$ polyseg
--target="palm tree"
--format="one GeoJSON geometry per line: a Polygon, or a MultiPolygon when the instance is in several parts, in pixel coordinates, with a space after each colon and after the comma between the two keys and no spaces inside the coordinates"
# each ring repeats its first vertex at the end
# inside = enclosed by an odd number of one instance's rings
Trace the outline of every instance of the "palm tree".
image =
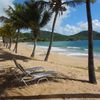
{"type": "Polygon", "coordinates": [[[16,33],[16,37],[15,44],[13,51],[13,52],[17,53],[18,49],[17,51],[18,47],[18,43],[20,31],[19,28],[16,33]]]}
{"type": "MultiPolygon", "coordinates": [[[[6,16],[2,16],[0,17],[0,21],[2,21],[2,22],[11,24],[12,29],[16,30],[15,31],[18,30],[16,37],[15,48],[14,46],[13,52],[14,50],[16,54],[17,53],[18,41],[19,32],[20,28],[22,28],[23,23],[18,19],[17,15],[18,11],[19,13],[21,9],[23,9],[21,5],[19,4],[15,4],[15,8],[13,9],[10,5],[9,8],[5,10],[5,12],[7,16],[6,18],[6,16]]],[[[15,32],[12,33],[14,34],[15,32]]]]}
{"type": "Polygon", "coordinates": [[[0,28],[0,32],[3,40],[4,46],[8,47],[9,50],[11,47],[12,39],[13,33],[14,29],[13,31],[11,24],[10,26],[10,23],[7,23],[3,25],[4,26],[0,28]]]}
{"type": "MultiPolygon", "coordinates": [[[[89,82],[91,83],[95,83],[93,84],[97,83],[96,80],[94,68],[94,64],[93,53],[93,38],[92,29],[93,31],[92,26],[92,20],[90,6],[90,2],[95,2],[95,0],[87,0],[85,1],[86,3],[87,16],[88,24],[88,64],[89,78],[89,82]]],[[[84,4],[84,0],[83,1],[81,0],[74,0],[75,3],[73,4],[80,2],[78,3],[82,3],[83,2],[84,4]]],[[[46,59],[44,60],[47,60],[47,56],[46,59]]],[[[51,44],[50,45],[51,47],[51,44]]]]}
{"type": "MultiPolygon", "coordinates": [[[[92,26],[92,20],[90,6],[90,2],[95,2],[95,0],[85,0],[87,1],[81,0],[71,0],[71,2],[70,4],[70,1],[68,2],[61,3],[61,2],[61,0],[52,0],[52,2],[53,4],[51,5],[55,4],[54,6],[57,4],[58,6],[57,2],[56,4],[55,2],[60,1],[59,3],[60,3],[60,5],[60,6],[59,6],[58,7],[58,9],[60,8],[59,7],[61,7],[62,4],[66,4],[67,3],[69,5],[74,6],[78,4],[85,3],[86,3],[87,16],[88,24],[88,65],[89,79],[90,84],[91,83],[95,83],[93,84],[97,83],[96,80],[94,68],[94,64],[93,53],[93,38],[92,29],[93,31],[92,26]]],[[[53,23],[51,36],[50,43],[47,54],[45,60],[46,62],[48,59],[48,57],[50,53],[51,45],[52,47],[53,35],[52,36],[54,28],[56,18],[55,18],[54,17],[54,22],[53,23]]],[[[58,13],[57,11],[55,16],[55,17],[57,17],[57,13],[58,13]]],[[[57,10],[58,11],[60,10],[57,10]]]]}
{"type": "Polygon", "coordinates": [[[18,41],[20,33],[20,29],[23,28],[23,23],[19,18],[18,16],[20,12],[24,9],[22,5],[20,4],[16,4],[15,2],[14,7],[13,9],[10,5],[9,7],[6,11],[6,13],[10,18],[12,22],[12,26],[15,28],[17,32],[16,33],[16,37],[15,46],[13,50],[14,51],[16,52],[14,53],[17,53],[18,43],[18,41]]]}
{"type": "Polygon", "coordinates": [[[9,7],[6,11],[6,13],[9,17],[10,18],[5,17],[0,19],[4,21],[4,22],[7,21],[11,21],[13,26],[17,29],[17,33],[15,46],[14,51],[17,52],[17,48],[18,42],[19,32],[21,28],[30,28],[32,30],[34,38],[33,37],[34,42],[34,46],[33,51],[31,55],[33,57],[34,57],[36,45],[36,42],[38,37],[39,31],[41,27],[45,26],[50,19],[51,15],[50,12],[49,12],[43,7],[39,5],[38,4],[37,2],[29,1],[30,2],[25,2],[25,4],[23,5],[19,4],[15,4],[14,10],[10,5],[9,7]]]}
{"type": "Polygon", "coordinates": [[[12,27],[13,26],[9,23],[6,23],[4,26],[4,28],[7,38],[8,41],[6,42],[9,42],[8,48],[10,51],[12,43],[12,38],[14,30],[12,27]]]}
{"type": "Polygon", "coordinates": [[[66,10],[66,8],[65,7],[60,4],[62,4],[61,0],[54,0],[56,1],[52,0],[52,2],[50,4],[53,11],[54,13],[55,11],[54,22],[53,20],[52,30],[50,38],[50,42],[48,50],[46,56],[44,60],[47,61],[49,56],[52,45],[54,32],[54,28],[56,23],[56,21],[59,11],[61,11],[61,12],[66,10]]]}
{"type": "Polygon", "coordinates": [[[19,19],[23,21],[25,26],[26,27],[31,29],[32,31],[33,36],[34,46],[31,56],[32,57],[34,57],[35,54],[36,44],[37,39],[40,32],[40,28],[44,27],[48,22],[49,21],[51,17],[51,13],[49,12],[45,9],[39,5],[38,4],[37,2],[29,1],[30,2],[25,2],[24,9],[21,13],[19,17],[19,19]]]}
{"type": "Polygon", "coordinates": [[[55,13],[55,15],[52,27],[52,30],[50,38],[50,42],[47,52],[46,56],[44,60],[47,61],[50,54],[51,49],[53,40],[54,30],[55,25],[58,13],[61,12],[62,15],[64,10],[65,12],[66,10],[67,9],[63,6],[66,4],[70,6],[74,6],[83,2],[79,2],[78,0],[67,0],[64,2],[61,1],[63,0],[51,0],[48,4],[46,1],[46,5],[47,3],[50,7],[53,13],[54,11],[55,13]]]}
{"type": "MultiPolygon", "coordinates": [[[[2,26],[0,30],[2,33],[1,32],[2,36],[2,37],[4,45],[5,46],[7,47],[8,43],[7,40],[9,39],[7,37],[10,35],[8,34],[12,32],[10,32],[11,26],[11,24],[9,18],[8,18],[4,16],[0,16],[0,21],[3,22],[4,22],[3,28],[2,26]]],[[[10,37],[10,41],[9,50],[11,47],[11,35],[10,37]]]]}
{"type": "Polygon", "coordinates": [[[6,40],[5,39],[6,35],[4,31],[4,27],[0,27],[0,36],[2,37],[3,45],[4,46],[6,46],[6,40]]]}
{"type": "Polygon", "coordinates": [[[96,80],[94,67],[94,63],[93,50],[93,35],[92,30],[93,32],[92,23],[91,11],[90,6],[90,0],[86,0],[86,6],[87,14],[88,28],[88,66],[89,78],[89,82],[95,84],[97,83],[96,80]]]}

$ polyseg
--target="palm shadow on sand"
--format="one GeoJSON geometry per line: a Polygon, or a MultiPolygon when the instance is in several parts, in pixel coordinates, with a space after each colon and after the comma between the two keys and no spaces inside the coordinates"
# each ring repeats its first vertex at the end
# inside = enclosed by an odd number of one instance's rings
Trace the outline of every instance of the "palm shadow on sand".
{"type": "Polygon", "coordinates": [[[30,58],[25,56],[13,54],[9,52],[5,51],[2,49],[0,49],[0,62],[7,61],[8,60],[12,60],[14,58],[18,60],[21,60],[26,61],[30,59],[30,58]]]}
{"type": "MultiPolygon", "coordinates": [[[[12,100],[16,100],[14,99],[21,100],[42,100],[40,99],[44,100],[47,99],[45,100],[51,99],[55,100],[56,99],[60,99],[65,100],[66,98],[70,99],[71,97],[72,99],[77,98],[75,99],[79,98],[81,99],[82,98],[87,99],[85,98],[89,98],[94,99],[92,98],[96,99],[94,98],[99,99],[100,99],[100,94],[92,93],[73,93],[75,94],[71,93],[73,94],[69,93],[71,94],[49,94],[45,95],[47,94],[43,95],[39,95],[33,96],[34,95],[30,96],[11,96],[5,97],[1,97],[0,96],[1,100],[9,100],[7,99],[12,100]]],[[[78,99],[78,100],[79,100],[80,99],[78,99]]]]}
{"type": "MultiPolygon", "coordinates": [[[[5,94],[5,90],[7,89],[18,88],[24,88],[25,86],[25,84],[21,83],[17,82],[19,83],[10,81],[14,79],[14,76],[10,76],[12,77],[6,77],[6,80],[1,84],[0,85],[0,95],[5,94]]],[[[62,94],[57,95],[59,94],[55,95],[54,93],[53,95],[49,95],[35,96],[18,96],[18,99],[23,99],[24,100],[26,98],[27,99],[31,98],[32,99],[39,99],[40,98],[45,99],[49,98],[47,99],[52,98],[62,98],[64,95],[64,98],[69,97],[72,95],[62,94]]],[[[76,79],[69,77],[65,75],[62,75],[62,77],[57,77],[57,79],[55,80],[50,80],[50,81],[58,83],[59,81],[60,83],[62,79],[63,80],[67,81],[68,80],[73,81],[77,81],[86,83],[90,83],[88,81],[84,80],[76,79]]],[[[36,84],[36,81],[33,81],[27,84],[29,85],[27,86],[32,85],[36,84]]],[[[8,99],[17,99],[16,95],[15,98],[13,95],[12,97],[8,97],[8,99]]],[[[48,82],[46,81],[43,81],[40,83],[44,82],[48,82]]],[[[76,97],[79,96],[80,97],[77,93],[76,97]]],[[[91,94],[90,97],[92,96],[91,94]]]]}
{"type": "MultiPolygon", "coordinates": [[[[100,98],[100,94],[95,94],[85,93],[81,94],[83,93],[79,94],[81,93],[77,94],[53,94],[47,95],[49,94],[34,96],[13,96],[1,97],[1,96],[5,91],[6,89],[10,89],[15,87],[17,86],[11,86],[12,83],[10,83],[11,78],[9,81],[9,79],[2,84],[0,84],[0,100],[5,100],[9,99],[10,100],[17,99],[26,100],[27,99],[28,100],[33,99],[31,100],[35,99],[33,100],[40,99],[53,99],[54,98],[55,99],[60,98],[64,99],[69,98],[100,98]]],[[[18,60],[21,60],[26,61],[30,59],[29,57],[18,55],[12,54],[3,50],[4,49],[0,49],[0,62],[4,61],[11,60],[14,58],[18,60]]],[[[76,81],[90,83],[86,80],[82,80],[74,78],[68,77],[69,76],[65,76],[61,77],[57,77],[60,79],[63,80],[71,80],[76,81]]],[[[57,81],[55,82],[60,82],[58,81],[57,81]]],[[[32,84],[34,84],[33,82],[32,84]]]]}

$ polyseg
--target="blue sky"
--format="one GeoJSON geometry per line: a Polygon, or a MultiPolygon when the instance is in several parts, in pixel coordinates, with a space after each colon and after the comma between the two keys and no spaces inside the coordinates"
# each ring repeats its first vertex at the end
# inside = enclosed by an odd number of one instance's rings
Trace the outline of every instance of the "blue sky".
{"type": "MultiPolygon", "coordinates": [[[[67,11],[66,12],[65,11],[63,15],[59,16],[58,17],[55,28],[55,32],[61,33],[62,34],[69,35],[77,33],[84,30],[87,30],[87,24],[86,9],[85,4],[81,4],[83,5],[80,5],[74,8],[67,7],[67,11]]],[[[91,4],[92,18],[93,25],[93,29],[98,32],[100,32],[100,12],[99,14],[100,10],[99,12],[100,8],[100,0],[95,0],[97,1],[93,4],[91,4]]],[[[2,15],[3,14],[4,16],[3,8],[7,8],[8,4],[9,5],[13,6],[12,2],[17,1],[19,3],[21,3],[26,0],[0,0],[0,9],[1,9],[0,13],[1,11],[0,15],[2,15]]],[[[43,28],[41,29],[43,30],[47,30],[51,31],[52,21],[53,23],[53,17],[55,16],[53,16],[50,22],[43,28]]]]}
{"type": "MultiPolygon", "coordinates": [[[[74,24],[81,21],[87,21],[86,13],[86,9],[85,4],[81,4],[83,5],[79,5],[75,8],[76,10],[71,12],[70,15],[70,16],[71,17],[67,18],[66,23],[73,24],[74,24]]],[[[91,9],[93,21],[95,19],[99,19],[100,21],[100,13],[98,12],[100,9],[100,1],[99,0],[97,1],[95,2],[97,3],[91,4],[91,9]]]]}

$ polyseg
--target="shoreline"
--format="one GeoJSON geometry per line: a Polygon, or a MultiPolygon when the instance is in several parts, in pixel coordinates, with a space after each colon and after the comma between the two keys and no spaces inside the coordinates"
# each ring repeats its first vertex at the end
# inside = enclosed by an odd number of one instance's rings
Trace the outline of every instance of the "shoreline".
{"type": "MultiPolygon", "coordinates": [[[[79,48],[81,47],[74,47],[68,46],[67,48],[59,47],[52,47],[51,52],[56,53],[63,55],[75,57],[81,57],[85,58],[83,57],[87,58],[88,56],[88,49],[85,49],[84,53],[83,51],[79,52],[80,51],[71,50],[69,49],[74,49],[79,48]]],[[[99,59],[100,61],[100,53],[98,53],[94,52],[94,59],[99,59]]],[[[46,52],[48,48],[48,46],[43,46],[37,45],[37,48],[45,49],[46,52]]],[[[21,43],[24,44],[30,47],[33,47],[32,43],[21,43]]]]}
{"type": "MultiPolygon", "coordinates": [[[[54,57],[54,59],[57,63],[58,58],[57,60],[57,56],[59,59],[64,58],[70,60],[64,64],[68,64],[72,66],[75,65],[77,66],[78,65],[87,67],[88,66],[87,62],[88,64],[88,57],[86,56],[76,56],[68,55],[64,53],[62,53],[58,51],[59,52],[51,50],[50,56],[48,61],[54,62],[53,61],[52,57],[54,57]],[[71,59],[72,61],[75,63],[71,63],[71,59]],[[79,62],[80,61],[82,62],[79,62]]],[[[27,55],[25,56],[30,57],[31,54],[33,49],[33,45],[29,45],[26,43],[19,43],[18,46],[18,53],[16,54],[21,55],[24,55],[22,56],[27,55]]],[[[35,59],[39,59],[38,58],[41,60],[44,60],[45,56],[47,52],[47,46],[45,49],[43,45],[43,47],[41,46],[37,46],[36,49],[35,55],[35,59]]],[[[94,64],[96,67],[100,67],[100,60],[99,62],[100,59],[96,57],[94,57],[94,64]]],[[[12,50],[13,50],[14,45],[12,45],[11,51],[9,51],[13,53],[12,50]]],[[[57,49],[53,49],[55,50],[59,49],[56,47],[53,47],[57,49]]],[[[63,63],[65,61],[64,59],[63,63]]],[[[14,53],[15,54],[17,53],[14,53]]]]}
{"type": "MultiPolygon", "coordinates": [[[[51,51],[48,61],[54,62],[52,61],[57,62],[59,61],[57,61],[59,57],[59,60],[61,60],[61,58],[64,58],[70,61],[66,62],[65,60],[63,61],[66,65],[67,63],[72,66],[76,64],[77,67],[77,65],[84,66],[84,64],[86,68],[88,65],[88,57],[86,56],[76,56],[68,55],[64,53],[60,53],[56,51],[56,52],[52,50],[51,51]],[[54,60],[51,58],[54,57],[54,60]],[[72,61],[75,63],[70,62],[72,61]],[[78,62],[81,61],[83,62],[78,62]]],[[[19,43],[19,51],[18,49],[19,54],[24,55],[25,53],[22,51],[25,51],[26,53],[26,55],[28,55],[29,58],[31,54],[33,49],[33,45],[27,45],[27,43],[19,43]],[[25,48],[26,50],[24,50],[25,48]],[[29,50],[29,54],[28,52],[29,50]],[[27,53],[26,51],[27,50],[27,53]]],[[[43,45],[43,47],[41,46],[37,46],[36,49],[35,55],[35,59],[39,59],[38,58],[41,60],[44,60],[45,56],[47,52],[47,46],[45,49],[43,45]]],[[[99,62],[100,59],[95,57],[94,58],[94,63],[96,67],[100,67],[100,60],[99,62]]],[[[53,48],[57,48],[59,47],[55,47],[53,48]]],[[[53,49],[56,50],[58,49],[53,49]]],[[[62,64],[62,61],[61,62],[62,64]]]]}

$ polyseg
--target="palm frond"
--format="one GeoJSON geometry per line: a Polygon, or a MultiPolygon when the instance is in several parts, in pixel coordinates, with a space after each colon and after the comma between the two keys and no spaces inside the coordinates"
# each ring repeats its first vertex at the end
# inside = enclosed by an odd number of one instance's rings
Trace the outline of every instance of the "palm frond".
{"type": "Polygon", "coordinates": [[[66,1],[61,4],[63,5],[65,4],[72,7],[75,7],[76,6],[84,3],[84,0],[72,0],[70,1],[66,1]]]}
{"type": "Polygon", "coordinates": [[[42,27],[46,25],[51,18],[52,15],[53,14],[47,11],[45,11],[42,17],[42,19],[40,23],[40,27],[42,27]]]}
{"type": "Polygon", "coordinates": [[[0,16],[0,21],[3,22],[7,22],[8,20],[8,18],[4,16],[0,16]]]}
{"type": "MultiPolygon", "coordinates": [[[[81,4],[86,3],[86,0],[66,0],[66,1],[62,3],[63,4],[61,5],[66,4],[69,6],[75,7],[76,6],[81,4]]],[[[93,3],[97,0],[90,0],[91,3],[93,3]]]]}

